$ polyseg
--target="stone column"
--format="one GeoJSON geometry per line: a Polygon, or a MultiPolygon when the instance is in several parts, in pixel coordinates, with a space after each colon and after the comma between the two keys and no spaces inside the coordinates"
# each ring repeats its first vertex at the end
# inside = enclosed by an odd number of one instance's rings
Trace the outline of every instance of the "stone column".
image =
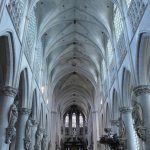
{"type": "Polygon", "coordinates": [[[57,117],[57,112],[55,111],[51,111],[51,116],[52,114],[51,118],[52,116],[51,129],[51,149],[55,150],[56,146],[56,131],[57,125],[56,127],[57,119],[56,121],[57,117]]]}
{"type": "Polygon", "coordinates": [[[69,135],[72,135],[72,113],[70,113],[69,116],[69,135]]]}
{"type": "Polygon", "coordinates": [[[93,150],[97,150],[97,120],[96,119],[97,111],[93,111],[92,114],[93,128],[93,150]]]}
{"type": "Polygon", "coordinates": [[[26,108],[19,108],[19,110],[18,123],[17,130],[16,141],[15,150],[24,150],[24,143],[25,133],[26,123],[28,119],[29,115],[31,111],[30,109],[26,108]]]}
{"type": "Polygon", "coordinates": [[[79,119],[79,114],[77,112],[76,117],[76,130],[78,136],[80,134],[80,130],[79,119]]]}
{"type": "Polygon", "coordinates": [[[85,122],[85,116],[83,116],[83,135],[86,136],[86,130],[87,126],[85,122]]]}
{"type": "Polygon", "coordinates": [[[37,128],[38,122],[37,124],[36,120],[33,120],[33,125],[32,129],[31,142],[32,140],[31,145],[31,150],[34,150],[34,146],[36,141],[36,137],[35,139],[36,135],[37,128]]]}
{"type": "Polygon", "coordinates": [[[8,127],[8,123],[9,113],[10,108],[14,101],[14,97],[16,96],[17,90],[15,88],[8,86],[4,87],[0,87],[0,150],[6,150],[9,145],[5,143],[6,141],[6,128],[8,127]]]}
{"type": "Polygon", "coordinates": [[[137,148],[136,143],[137,145],[135,135],[135,130],[133,124],[132,113],[132,109],[127,107],[122,107],[120,108],[121,114],[121,118],[122,116],[121,121],[121,127],[122,125],[121,129],[121,133],[122,135],[120,136],[124,137],[125,136],[127,144],[127,150],[136,150],[137,148]]]}
{"type": "Polygon", "coordinates": [[[63,126],[62,124],[63,128],[63,137],[65,137],[66,133],[65,120],[65,118],[63,118],[63,126]]]}
{"type": "Polygon", "coordinates": [[[145,150],[149,150],[150,148],[150,141],[149,143],[150,135],[150,86],[148,85],[141,85],[135,88],[134,89],[134,93],[137,98],[136,101],[137,99],[137,101],[140,105],[142,110],[141,114],[140,114],[142,118],[141,118],[143,121],[143,125],[141,124],[142,125],[138,130],[138,136],[144,141],[145,145],[145,150]]]}

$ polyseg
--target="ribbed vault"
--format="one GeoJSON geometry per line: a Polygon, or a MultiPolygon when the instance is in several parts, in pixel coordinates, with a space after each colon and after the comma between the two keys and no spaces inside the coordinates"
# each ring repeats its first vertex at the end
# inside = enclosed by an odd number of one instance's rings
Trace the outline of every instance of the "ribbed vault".
{"type": "Polygon", "coordinates": [[[84,113],[85,114],[87,115],[89,111],[89,110],[93,105],[94,101],[93,97],[95,92],[94,87],[90,81],[84,76],[76,72],[72,72],[65,76],[60,80],[59,81],[55,87],[54,91],[55,107],[56,109],[57,107],[58,111],[62,113],[62,114],[66,112],[70,106],[75,105],[81,108],[84,113]]]}
{"type": "Polygon", "coordinates": [[[42,0],[37,3],[36,8],[36,14],[39,19],[39,35],[38,39],[42,41],[42,45],[44,50],[43,54],[47,64],[49,82],[52,86],[51,88],[53,96],[53,106],[55,106],[55,109],[60,111],[63,113],[67,110],[69,106],[73,105],[78,105],[82,108],[85,113],[88,113],[90,108],[94,107],[94,103],[95,93],[97,85],[100,81],[101,71],[101,63],[104,58],[105,61],[105,55],[106,43],[111,34],[113,5],[111,1],[107,0],[42,0]]]}

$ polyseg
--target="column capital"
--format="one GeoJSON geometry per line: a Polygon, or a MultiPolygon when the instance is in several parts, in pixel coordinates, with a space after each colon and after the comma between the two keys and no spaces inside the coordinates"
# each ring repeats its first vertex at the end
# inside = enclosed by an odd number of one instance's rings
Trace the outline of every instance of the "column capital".
{"type": "Polygon", "coordinates": [[[150,85],[140,85],[136,87],[133,89],[134,94],[137,96],[139,96],[145,94],[150,94],[150,85]]]}
{"type": "Polygon", "coordinates": [[[15,97],[17,93],[17,89],[13,87],[9,86],[0,86],[0,94],[7,96],[10,96],[15,98],[15,97]]]}
{"type": "Polygon", "coordinates": [[[31,109],[25,108],[19,108],[18,111],[23,115],[30,115],[31,111],[31,109]]]}
{"type": "Polygon", "coordinates": [[[123,113],[132,112],[132,108],[130,107],[120,107],[120,112],[123,113]]]}

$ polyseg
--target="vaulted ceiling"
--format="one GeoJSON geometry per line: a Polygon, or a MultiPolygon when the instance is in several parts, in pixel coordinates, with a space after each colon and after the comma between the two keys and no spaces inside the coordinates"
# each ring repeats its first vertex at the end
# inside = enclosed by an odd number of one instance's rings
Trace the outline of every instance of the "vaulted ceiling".
{"type": "Polygon", "coordinates": [[[42,41],[44,52],[44,57],[47,63],[49,79],[53,86],[54,92],[54,97],[56,105],[61,111],[65,111],[69,107],[72,105],[78,105],[87,113],[89,109],[93,105],[94,101],[95,88],[100,78],[101,72],[101,61],[107,57],[105,57],[106,53],[105,52],[107,40],[111,37],[111,33],[113,12],[113,3],[109,0],[42,0],[37,3],[36,11],[36,15],[38,16],[39,29],[39,34],[38,38],[42,41]]]}

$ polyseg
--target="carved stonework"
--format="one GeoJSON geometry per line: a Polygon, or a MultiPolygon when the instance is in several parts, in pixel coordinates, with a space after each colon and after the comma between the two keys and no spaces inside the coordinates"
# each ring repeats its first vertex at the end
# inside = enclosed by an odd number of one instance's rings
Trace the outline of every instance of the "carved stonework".
{"type": "Polygon", "coordinates": [[[37,81],[39,81],[41,72],[42,60],[42,46],[40,45],[39,44],[37,49],[36,47],[35,55],[34,66],[34,73],[37,81]]]}
{"type": "Polygon", "coordinates": [[[10,144],[12,140],[16,135],[16,128],[14,127],[8,127],[6,130],[6,143],[9,144],[10,144]]]}
{"type": "Polygon", "coordinates": [[[150,85],[141,85],[139,86],[134,88],[134,90],[133,90],[136,96],[139,96],[145,94],[150,94],[150,85]]]}
{"type": "Polygon", "coordinates": [[[42,145],[42,150],[44,150],[46,148],[47,142],[47,136],[46,132],[44,132],[42,141],[41,145],[42,143],[41,147],[42,145]]]}
{"type": "Polygon", "coordinates": [[[36,133],[36,139],[35,148],[34,146],[35,150],[40,150],[41,146],[42,135],[43,133],[43,128],[42,130],[39,126],[36,133]]]}
{"type": "Polygon", "coordinates": [[[138,102],[134,101],[133,108],[132,117],[133,115],[134,126],[138,136],[140,136],[138,137],[145,141],[146,139],[146,128],[144,126],[143,113],[142,108],[140,104],[138,102]]]}
{"type": "Polygon", "coordinates": [[[9,0],[8,7],[8,11],[12,19],[12,21],[16,30],[19,35],[20,32],[20,27],[23,15],[25,9],[24,5],[25,7],[25,0],[9,0]]]}
{"type": "Polygon", "coordinates": [[[146,128],[142,126],[137,126],[136,129],[137,134],[139,138],[140,138],[144,141],[146,141],[146,128]]]}
{"type": "Polygon", "coordinates": [[[26,150],[30,150],[31,146],[31,140],[29,139],[24,139],[24,149],[26,150]]]}
{"type": "Polygon", "coordinates": [[[119,145],[118,149],[121,150],[126,150],[127,148],[127,140],[124,138],[119,138],[119,145]]]}
{"type": "Polygon", "coordinates": [[[144,123],[143,118],[143,112],[141,106],[138,102],[134,101],[132,115],[134,121],[134,125],[137,126],[143,126],[144,123]]]}
{"type": "Polygon", "coordinates": [[[15,97],[17,93],[17,89],[14,88],[9,86],[4,86],[0,87],[0,94],[13,97],[15,98],[15,97]]]}
{"type": "Polygon", "coordinates": [[[31,109],[25,108],[19,108],[19,113],[23,115],[30,115],[31,111],[31,109]]]}
{"type": "Polygon", "coordinates": [[[122,63],[125,57],[127,52],[125,42],[124,34],[122,31],[122,35],[121,33],[119,40],[117,44],[117,53],[119,60],[119,64],[123,64],[122,63]]]}
{"type": "Polygon", "coordinates": [[[34,53],[33,49],[35,40],[36,31],[37,29],[36,22],[36,18],[34,8],[33,8],[28,15],[27,23],[26,28],[27,35],[26,38],[26,46],[25,51],[24,51],[29,63],[29,66],[30,64],[32,68],[33,58],[33,51],[34,53]]]}
{"type": "Polygon", "coordinates": [[[35,120],[32,120],[32,122],[33,126],[37,126],[38,124],[39,123],[35,120]]]}
{"type": "Polygon", "coordinates": [[[8,122],[9,124],[7,129],[6,130],[6,143],[9,143],[7,144],[11,143],[11,140],[15,137],[16,133],[16,130],[15,125],[17,121],[18,117],[18,111],[17,104],[18,106],[18,101],[15,101],[14,104],[11,105],[9,114],[9,118],[8,122]]]}
{"type": "Polygon", "coordinates": [[[140,1],[134,0],[132,0],[129,7],[128,11],[128,15],[130,20],[131,26],[132,24],[132,29],[133,33],[135,33],[137,29],[143,15],[146,7],[146,5],[144,1],[145,0],[138,0],[140,1]]]}
{"type": "Polygon", "coordinates": [[[120,116],[119,121],[119,134],[120,138],[125,138],[126,130],[124,122],[120,116]]]}
{"type": "Polygon", "coordinates": [[[32,127],[34,126],[33,123],[34,123],[31,117],[31,115],[28,119],[27,123],[26,124],[25,134],[24,145],[25,150],[30,150],[31,149],[31,145],[32,139],[31,141],[32,131],[32,127]]]}
{"type": "Polygon", "coordinates": [[[111,120],[111,125],[114,126],[119,126],[119,120],[111,120]]]}

